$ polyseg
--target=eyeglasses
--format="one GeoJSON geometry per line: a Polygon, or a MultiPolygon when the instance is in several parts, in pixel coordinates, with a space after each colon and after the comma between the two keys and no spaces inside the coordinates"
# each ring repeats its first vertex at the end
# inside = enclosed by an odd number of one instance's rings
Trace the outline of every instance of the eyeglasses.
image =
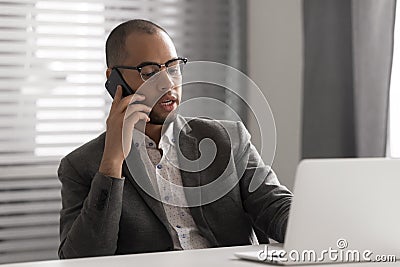
{"type": "Polygon", "coordinates": [[[183,66],[187,63],[188,59],[180,57],[177,58],[171,59],[163,64],[159,64],[154,62],[144,62],[137,66],[122,66],[118,65],[113,67],[113,69],[129,69],[138,71],[143,81],[145,81],[149,79],[161,71],[164,66],[168,74],[172,77],[182,77],[183,66]]]}

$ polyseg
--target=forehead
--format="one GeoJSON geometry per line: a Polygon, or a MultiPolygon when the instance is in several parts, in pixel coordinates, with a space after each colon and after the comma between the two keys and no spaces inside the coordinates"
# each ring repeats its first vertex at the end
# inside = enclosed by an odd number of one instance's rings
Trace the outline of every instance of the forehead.
{"type": "Polygon", "coordinates": [[[171,39],[166,33],[162,32],[158,32],[153,34],[141,33],[132,33],[127,36],[125,43],[125,53],[124,64],[135,66],[143,62],[150,62],[163,63],[177,56],[176,50],[174,45],[171,39]]]}

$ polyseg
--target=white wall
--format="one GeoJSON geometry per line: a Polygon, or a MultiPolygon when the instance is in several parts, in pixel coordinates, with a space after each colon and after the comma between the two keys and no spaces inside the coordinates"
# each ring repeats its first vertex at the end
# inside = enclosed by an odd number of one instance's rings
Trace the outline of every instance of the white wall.
{"type": "MultiPolygon", "coordinates": [[[[302,17],[301,0],[248,0],[248,73],[265,95],[272,109],[277,129],[277,148],[273,168],[277,173],[281,183],[292,189],[297,164],[300,158],[300,150],[301,130],[300,126],[301,118],[302,70],[303,63],[302,52],[302,17]]],[[[249,131],[254,133],[254,123],[250,123],[249,131]]],[[[252,140],[257,144],[260,140],[252,140]]],[[[249,91],[251,102],[252,95],[249,91]]]]}

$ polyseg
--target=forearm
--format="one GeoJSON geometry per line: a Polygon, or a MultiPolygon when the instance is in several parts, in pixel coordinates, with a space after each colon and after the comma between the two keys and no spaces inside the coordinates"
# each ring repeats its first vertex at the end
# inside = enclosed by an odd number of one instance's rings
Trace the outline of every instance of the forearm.
{"type": "Polygon", "coordinates": [[[247,172],[242,182],[251,180],[252,179],[263,179],[264,181],[256,190],[250,193],[248,189],[249,182],[245,183],[242,183],[242,195],[244,208],[249,215],[253,223],[253,226],[260,230],[267,237],[283,243],[286,230],[286,226],[292,197],[292,193],[285,187],[276,182],[275,175],[272,170],[263,178],[256,178],[247,172]]]}
{"type": "MultiPolygon", "coordinates": [[[[122,207],[122,200],[124,179],[119,179],[106,176],[98,172],[94,177],[91,184],[90,190],[83,204],[65,207],[61,212],[61,222],[60,226],[61,234],[61,242],[59,250],[59,254],[60,258],[70,258],[90,256],[98,256],[113,255],[117,248],[119,225],[122,207]]],[[[70,187],[63,193],[63,202],[72,202],[67,199],[74,196],[64,194],[74,190],[69,183],[62,186],[70,187]]]]}
{"type": "Polygon", "coordinates": [[[253,218],[254,226],[260,230],[269,238],[271,238],[279,242],[284,242],[289,214],[289,211],[292,197],[291,194],[284,189],[276,188],[272,194],[270,193],[267,201],[267,197],[264,198],[266,203],[258,210],[252,210],[250,206],[252,202],[250,198],[247,203],[248,209],[253,211],[253,218]]]}
{"type": "Polygon", "coordinates": [[[239,132],[241,148],[237,151],[243,151],[236,161],[245,166],[240,174],[241,195],[244,207],[253,222],[253,226],[260,230],[266,237],[270,238],[283,243],[285,235],[290,206],[293,195],[286,187],[280,184],[271,166],[265,164],[258,153],[256,149],[250,142],[250,136],[244,127],[238,127],[242,129],[239,132]]]}
{"type": "Polygon", "coordinates": [[[106,176],[108,176],[116,178],[122,178],[122,169],[123,161],[116,160],[112,160],[106,159],[103,158],[100,165],[99,170],[100,173],[106,176]]]}

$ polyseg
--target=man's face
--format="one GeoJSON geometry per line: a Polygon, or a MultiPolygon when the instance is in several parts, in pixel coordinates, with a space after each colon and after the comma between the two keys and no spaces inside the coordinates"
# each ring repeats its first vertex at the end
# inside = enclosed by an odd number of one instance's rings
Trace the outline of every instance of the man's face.
{"type": "MultiPolygon", "coordinates": [[[[171,77],[164,69],[159,73],[145,82],[142,79],[138,71],[134,70],[120,69],[123,75],[125,80],[134,91],[140,89],[138,93],[145,95],[146,99],[143,103],[153,108],[149,115],[150,119],[149,123],[156,124],[163,124],[169,113],[177,108],[181,100],[181,95],[182,91],[181,87],[182,77],[171,77]]],[[[128,66],[137,66],[145,62],[151,62],[163,64],[169,60],[177,57],[176,49],[171,39],[165,33],[160,31],[154,34],[138,33],[131,33],[126,39],[125,46],[126,56],[121,65],[128,66]]]]}

